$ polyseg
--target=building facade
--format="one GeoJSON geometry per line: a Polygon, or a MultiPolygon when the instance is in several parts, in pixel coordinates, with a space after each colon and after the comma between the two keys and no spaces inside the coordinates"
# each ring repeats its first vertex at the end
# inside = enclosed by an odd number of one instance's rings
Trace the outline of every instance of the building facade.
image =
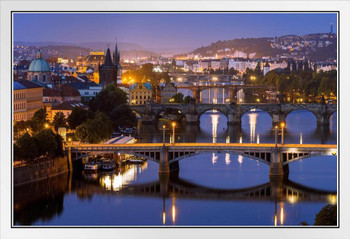
{"type": "Polygon", "coordinates": [[[144,83],[142,84],[136,84],[130,85],[129,90],[129,104],[132,105],[139,105],[146,104],[147,101],[152,99],[152,91],[151,84],[149,83],[144,83]]]}
{"type": "Polygon", "coordinates": [[[43,107],[43,87],[33,82],[25,80],[21,80],[19,81],[14,81],[13,104],[14,121],[29,120],[32,118],[35,112],[43,107]]]}

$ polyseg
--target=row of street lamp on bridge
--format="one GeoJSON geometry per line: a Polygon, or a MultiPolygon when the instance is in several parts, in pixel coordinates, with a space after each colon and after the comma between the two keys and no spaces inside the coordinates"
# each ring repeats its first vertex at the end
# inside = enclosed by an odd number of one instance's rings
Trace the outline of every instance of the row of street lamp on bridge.
{"type": "MultiPolygon", "coordinates": [[[[284,133],[285,123],[281,121],[280,128],[276,125],[274,128],[275,134],[275,147],[277,147],[278,135],[278,131],[281,130],[281,144],[285,143],[284,142],[284,133]]],[[[175,143],[175,129],[176,123],[174,122],[171,123],[172,129],[172,139],[170,143],[175,143]]],[[[163,147],[165,147],[165,130],[167,130],[165,125],[164,123],[162,127],[163,133],[163,147]]]]}

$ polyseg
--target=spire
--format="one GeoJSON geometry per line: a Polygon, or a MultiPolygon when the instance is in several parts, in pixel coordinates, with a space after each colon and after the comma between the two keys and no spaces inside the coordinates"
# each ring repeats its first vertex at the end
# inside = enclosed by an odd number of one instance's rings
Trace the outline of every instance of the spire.
{"type": "Polygon", "coordinates": [[[112,60],[110,50],[111,49],[107,48],[106,57],[105,56],[104,66],[112,66],[112,60]]]}
{"type": "Polygon", "coordinates": [[[114,54],[113,58],[113,62],[115,66],[119,66],[118,65],[120,61],[120,54],[118,49],[117,42],[116,42],[114,54]]]}

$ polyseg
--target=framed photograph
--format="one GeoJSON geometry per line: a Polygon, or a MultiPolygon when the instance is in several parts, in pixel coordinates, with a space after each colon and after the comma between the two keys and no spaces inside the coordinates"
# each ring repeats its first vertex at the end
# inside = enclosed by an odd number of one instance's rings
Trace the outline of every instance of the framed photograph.
{"type": "Polygon", "coordinates": [[[294,1],[277,2],[259,1],[186,2],[131,1],[81,2],[77,1],[17,2],[3,1],[1,5],[1,168],[1,238],[68,238],[72,237],[103,238],[116,235],[127,238],[229,237],[250,238],[349,238],[349,178],[348,174],[346,109],[349,85],[349,30],[350,2],[294,1]]]}

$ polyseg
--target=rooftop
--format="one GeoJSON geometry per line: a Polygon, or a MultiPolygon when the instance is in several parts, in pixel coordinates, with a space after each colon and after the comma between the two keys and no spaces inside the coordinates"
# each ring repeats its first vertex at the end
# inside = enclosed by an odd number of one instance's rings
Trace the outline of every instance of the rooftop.
{"type": "Polygon", "coordinates": [[[13,82],[14,90],[28,89],[35,88],[43,88],[42,86],[38,84],[28,80],[18,80],[13,82]]]}

